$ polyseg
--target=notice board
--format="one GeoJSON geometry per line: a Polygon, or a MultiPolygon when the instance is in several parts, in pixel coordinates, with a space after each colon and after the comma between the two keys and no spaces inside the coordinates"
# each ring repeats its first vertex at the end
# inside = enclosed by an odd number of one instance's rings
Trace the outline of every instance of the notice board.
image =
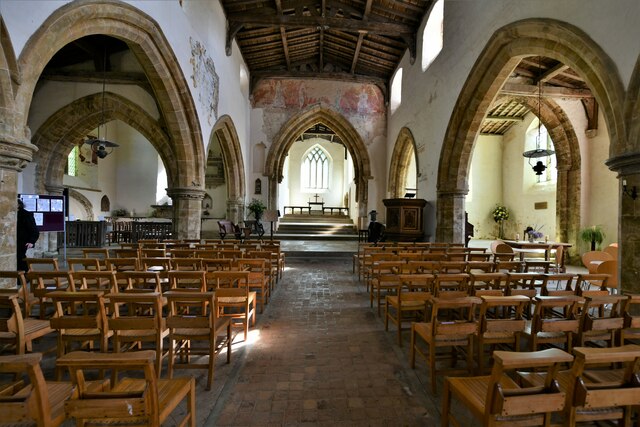
{"type": "Polygon", "coordinates": [[[39,231],[65,231],[65,225],[64,196],[27,194],[20,194],[19,198],[23,201],[25,210],[32,212],[39,231]]]}

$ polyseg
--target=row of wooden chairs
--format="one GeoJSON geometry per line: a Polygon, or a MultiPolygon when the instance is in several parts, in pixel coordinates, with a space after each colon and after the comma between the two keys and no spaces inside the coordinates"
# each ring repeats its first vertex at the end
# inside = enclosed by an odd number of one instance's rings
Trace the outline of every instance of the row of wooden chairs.
{"type": "Polygon", "coordinates": [[[449,377],[445,380],[441,423],[442,427],[448,427],[450,422],[461,426],[460,410],[452,411],[451,400],[455,399],[465,406],[476,420],[483,425],[551,425],[560,423],[564,426],[574,426],[579,422],[617,421],[617,425],[631,426],[634,414],[637,422],[637,409],[640,404],[640,385],[638,378],[640,367],[640,345],[626,345],[618,348],[599,348],[577,347],[573,349],[573,355],[559,349],[550,349],[527,353],[500,351],[494,353],[495,364],[490,375],[471,377],[449,377]]]}
{"type": "Polygon", "coordinates": [[[639,336],[638,317],[634,315],[640,299],[626,295],[588,296],[537,296],[531,299],[523,295],[512,296],[452,297],[431,297],[425,300],[424,310],[428,315],[428,320],[411,323],[410,363],[414,368],[416,353],[427,361],[431,379],[432,391],[436,393],[436,375],[447,370],[438,370],[435,362],[445,355],[453,359],[452,367],[461,354],[467,361],[462,371],[471,374],[475,372],[474,357],[475,353],[478,372],[483,373],[487,346],[494,350],[496,346],[507,346],[514,351],[522,350],[521,339],[528,340],[528,350],[535,351],[550,345],[563,348],[570,352],[573,346],[595,345],[613,347],[637,340],[639,336]],[[535,306],[531,320],[525,319],[524,313],[528,304],[535,306]],[[449,349],[444,353],[438,351],[443,348],[449,349]]]}
{"type": "Polygon", "coordinates": [[[193,378],[158,379],[154,368],[155,352],[148,350],[132,353],[117,354],[77,352],[69,353],[56,361],[58,368],[69,370],[70,382],[45,381],[40,365],[42,357],[40,353],[21,355],[0,356],[0,375],[8,376],[9,382],[1,384],[0,407],[3,424],[17,425],[60,426],[67,420],[74,420],[77,425],[115,424],[159,426],[173,416],[180,426],[196,427],[195,382],[193,378]],[[132,372],[131,376],[110,380],[88,381],[97,368],[132,372]],[[179,416],[176,409],[182,402],[186,402],[186,410],[179,416]]]}

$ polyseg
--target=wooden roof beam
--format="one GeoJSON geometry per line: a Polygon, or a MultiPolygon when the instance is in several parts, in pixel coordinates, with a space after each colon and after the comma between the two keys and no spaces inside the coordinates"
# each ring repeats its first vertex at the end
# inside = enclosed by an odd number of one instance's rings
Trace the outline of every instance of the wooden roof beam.
{"type": "MultiPolygon", "coordinates": [[[[542,90],[542,97],[549,97],[572,98],[578,99],[587,98],[592,98],[593,96],[592,92],[588,89],[573,89],[561,87],[549,86],[544,86],[542,90]]],[[[500,95],[522,96],[531,97],[538,97],[538,85],[531,85],[511,83],[506,83],[500,91],[500,95]]]]}
{"type": "Polygon", "coordinates": [[[542,74],[538,81],[542,83],[546,83],[555,77],[562,73],[570,67],[562,63],[560,63],[543,74],[542,74]]]}
{"type": "MultiPolygon", "coordinates": [[[[286,33],[286,29],[282,26],[279,27],[282,43],[285,59],[287,66],[287,68],[290,72],[291,68],[291,63],[289,53],[287,37],[286,33]]],[[[282,7],[281,0],[275,0],[277,13],[278,15],[282,15],[282,7]]]]}
{"type": "MultiPolygon", "coordinates": [[[[352,62],[351,71],[350,69],[351,74],[354,74],[357,64],[364,37],[367,32],[359,31],[359,34],[354,53],[352,62]]],[[[371,11],[372,4],[372,0],[367,0],[365,5],[365,9],[363,15],[363,21],[368,21],[369,15],[371,11]]]]}

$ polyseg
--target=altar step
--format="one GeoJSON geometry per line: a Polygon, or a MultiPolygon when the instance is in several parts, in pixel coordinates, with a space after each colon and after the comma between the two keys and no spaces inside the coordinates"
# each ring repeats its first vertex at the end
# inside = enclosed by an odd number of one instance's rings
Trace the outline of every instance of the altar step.
{"type": "MultiPolygon", "coordinates": [[[[297,214],[287,214],[280,218],[278,229],[274,234],[274,237],[282,240],[315,240],[319,239],[336,240],[357,240],[358,236],[353,221],[345,215],[297,214]]],[[[269,234],[269,225],[265,223],[265,231],[269,234]]]]}

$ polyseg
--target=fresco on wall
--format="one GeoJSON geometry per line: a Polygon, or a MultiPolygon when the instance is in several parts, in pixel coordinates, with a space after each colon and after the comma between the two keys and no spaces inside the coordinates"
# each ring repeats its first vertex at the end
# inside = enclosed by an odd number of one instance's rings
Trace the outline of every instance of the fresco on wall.
{"type": "Polygon", "coordinates": [[[192,80],[194,88],[198,89],[198,101],[207,113],[207,120],[209,125],[213,125],[214,121],[218,119],[219,78],[215,70],[214,61],[206,53],[206,49],[201,43],[190,38],[191,52],[191,57],[190,62],[193,68],[192,80]]]}
{"type": "Polygon", "coordinates": [[[365,143],[370,143],[375,137],[386,134],[386,108],[383,95],[377,86],[370,84],[322,81],[284,80],[271,79],[273,80],[262,80],[254,89],[252,101],[252,107],[264,109],[264,132],[271,140],[276,135],[283,123],[302,110],[320,104],[344,116],[361,134],[365,143]]]}

